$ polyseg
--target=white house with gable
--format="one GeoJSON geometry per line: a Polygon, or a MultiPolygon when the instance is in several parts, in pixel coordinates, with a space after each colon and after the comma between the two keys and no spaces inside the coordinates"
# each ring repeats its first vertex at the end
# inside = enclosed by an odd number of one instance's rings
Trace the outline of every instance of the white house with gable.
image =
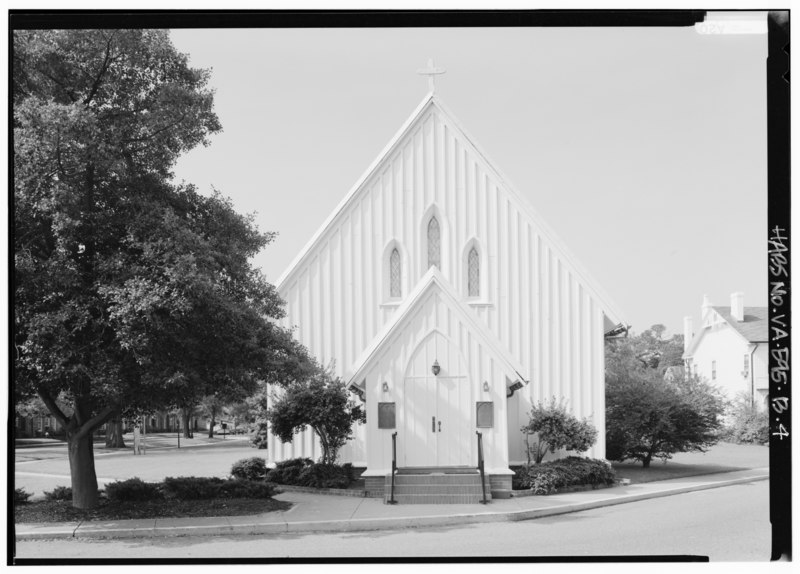
{"type": "MultiPolygon", "coordinates": [[[[621,315],[563,244],[490,161],[439,98],[431,90],[276,283],[286,306],[285,326],[296,326],[296,336],[324,365],[334,361],[336,371],[365,402],[367,422],[356,429],[354,438],[340,452],[340,461],[366,467],[368,487],[380,488],[391,472],[394,457],[399,469],[475,469],[478,459],[477,433],[481,434],[486,473],[495,497],[510,491],[512,471],[508,467],[526,461],[522,427],[533,402],[562,396],[575,416],[589,418],[601,434],[588,456],[604,458],[604,335],[622,322],[621,315]]],[[[269,463],[301,456],[317,459],[321,451],[310,429],[286,445],[273,435],[268,440],[269,463]]]]}
{"type": "Polygon", "coordinates": [[[697,333],[693,331],[692,318],[687,316],[684,320],[684,337],[685,351],[683,357],[686,369],[691,373],[699,375],[720,388],[731,401],[743,392],[758,408],[765,408],[768,397],[768,311],[766,307],[744,307],[744,293],[737,292],[731,295],[730,306],[714,306],[705,295],[701,309],[701,325],[697,333]]]}

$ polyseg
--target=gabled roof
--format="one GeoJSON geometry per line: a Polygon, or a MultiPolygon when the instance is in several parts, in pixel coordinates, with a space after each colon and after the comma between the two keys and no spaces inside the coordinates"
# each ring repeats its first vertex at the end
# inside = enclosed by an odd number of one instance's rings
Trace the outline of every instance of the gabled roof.
{"type": "MultiPolygon", "coordinates": [[[[712,306],[711,308],[736,332],[748,343],[764,343],[768,342],[768,311],[767,307],[744,307],[744,322],[737,321],[731,314],[729,306],[712,306]]],[[[691,357],[694,353],[701,340],[710,327],[705,327],[696,333],[688,348],[684,353],[683,358],[691,357]]]]}
{"type": "Polygon", "coordinates": [[[537,229],[563,261],[568,263],[581,283],[593,296],[598,302],[609,320],[606,326],[606,332],[616,325],[626,322],[618,308],[550,227],[535,211],[526,197],[519,193],[476,142],[434,92],[429,92],[385,147],[292,262],[277,280],[276,287],[280,290],[287,281],[291,278],[321,239],[359,194],[384,161],[392,156],[395,149],[416,123],[431,107],[435,107],[438,111],[473,149],[488,171],[493,174],[515,202],[520,210],[533,222],[537,229]]]}
{"type": "Polygon", "coordinates": [[[437,268],[432,266],[421,279],[388,321],[358,358],[349,371],[344,374],[344,379],[349,382],[349,386],[361,389],[359,384],[363,378],[363,373],[381,349],[406,322],[411,319],[418,304],[433,290],[439,292],[448,305],[493,352],[497,358],[504,362],[509,374],[514,373],[520,382],[526,383],[530,382],[523,377],[521,365],[513,358],[480,318],[462,302],[459,296],[437,268]]]}
{"type": "Polygon", "coordinates": [[[740,322],[733,318],[731,314],[731,308],[723,306],[713,306],[712,308],[740,334],[749,342],[768,342],[768,311],[767,307],[744,307],[744,321],[740,322]]]}

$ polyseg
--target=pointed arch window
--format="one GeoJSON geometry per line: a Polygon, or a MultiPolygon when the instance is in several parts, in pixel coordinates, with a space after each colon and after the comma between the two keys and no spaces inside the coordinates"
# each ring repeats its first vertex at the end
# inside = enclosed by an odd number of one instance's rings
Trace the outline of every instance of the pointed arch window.
{"type": "Polygon", "coordinates": [[[468,266],[467,272],[468,294],[469,297],[476,297],[480,296],[480,258],[477,249],[473,246],[469,251],[467,264],[468,266]]]}
{"type": "Polygon", "coordinates": [[[428,267],[435,266],[441,270],[441,238],[440,225],[437,218],[434,216],[429,221],[427,231],[428,259],[428,267]]]}
{"type": "Polygon", "coordinates": [[[390,254],[389,269],[390,297],[394,298],[397,297],[401,297],[401,281],[402,275],[401,260],[399,252],[397,248],[394,248],[390,254]]]}

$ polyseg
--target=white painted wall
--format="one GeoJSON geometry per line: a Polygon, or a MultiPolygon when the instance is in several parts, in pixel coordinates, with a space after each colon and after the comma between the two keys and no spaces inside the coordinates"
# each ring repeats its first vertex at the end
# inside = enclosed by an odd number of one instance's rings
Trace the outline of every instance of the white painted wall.
{"type": "MultiPolygon", "coordinates": [[[[729,325],[725,322],[714,322],[711,326],[705,327],[706,331],[695,349],[691,358],[692,372],[701,376],[721,389],[729,400],[733,400],[738,393],[751,393],[751,375],[743,376],[744,364],[744,356],[751,354],[755,344],[750,344],[729,325]],[[712,376],[712,364],[716,360],[716,380],[712,376]]],[[[753,356],[750,369],[754,378],[757,399],[759,395],[758,389],[768,390],[767,344],[759,344],[753,356]]]]}
{"type": "MultiPolygon", "coordinates": [[[[389,244],[399,245],[403,257],[404,297],[426,271],[426,226],[431,213],[436,213],[442,228],[442,274],[524,369],[523,376],[531,382],[518,395],[512,420],[523,421],[532,401],[563,396],[576,416],[591,418],[601,433],[590,456],[604,457],[604,378],[603,309],[596,292],[553,234],[525,207],[450,116],[431,100],[372,172],[299,262],[283,277],[277,289],[287,302],[284,326],[297,326],[296,336],[324,364],[335,361],[337,373],[345,373],[394,312],[399,302],[387,300],[384,273],[389,244]],[[482,285],[481,297],[468,300],[463,252],[470,243],[480,248],[482,285]]],[[[269,458],[274,461],[297,456],[318,456],[311,437],[306,433],[289,446],[272,439],[269,443],[269,458]]],[[[366,464],[366,436],[364,427],[358,429],[356,439],[341,452],[342,460],[366,464]]],[[[511,433],[509,458],[513,461],[524,460],[521,433],[511,433]]],[[[368,398],[375,381],[368,380],[368,398]]]]}

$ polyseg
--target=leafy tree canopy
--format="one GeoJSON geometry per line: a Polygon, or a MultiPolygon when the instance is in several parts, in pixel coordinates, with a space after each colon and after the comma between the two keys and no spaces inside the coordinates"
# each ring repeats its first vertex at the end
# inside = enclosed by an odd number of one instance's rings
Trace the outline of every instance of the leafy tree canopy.
{"type": "Polygon", "coordinates": [[[653,458],[669,459],[674,452],[703,451],[717,442],[722,420],[724,401],[718,389],[694,376],[664,377],[667,367],[682,365],[683,338],[679,335],[665,341],[661,336],[664,331],[656,326],[638,336],[608,341],[606,351],[606,445],[607,457],[612,460],[638,460],[647,468],[653,458]]]}
{"type": "Polygon", "coordinates": [[[220,130],[206,71],[189,68],[186,56],[176,52],[164,30],[14,31],[12,78],[14,144],[15,340],[15,399],[22,401],[37,394],[68,432],[75,504],[86,508],[97,502],[90,433],[110,418],[123,414],[177,406],[194,406],[201,397],[223,391],[232,398],[247,396],[260,380],[286,385],[309,370],[306,351],[272,320],[282,317],[282,303],[274,287],[248,261],[271,241],[275,234],[258,232],[251,216],[241,216],[221,194],[201,195],[190,185],[173,185],[170,171],[177,157],[220,130]],[[73,412],[68,416],[54,400],[61,395],[69,401],[73,412]],[[76,483],[76,472],[90,475],[76,483]]]}
{"type": "Polygon", "coordinates": [[[313,429],[319,439],[323,452],[320,462],[324,464],[335,464],[338,451],[352,435],[353,425],[358,422],[365,422],[365,413],[360,405],[355,404],[341,379],[334,376],[331,369],[325,370],[318,367],[316,373],[304,380],[298,381],[273,394],[267,416],[273,433],[283,442],[290,442],[295,434],[301,431],[307,426],[313,429]]]}

